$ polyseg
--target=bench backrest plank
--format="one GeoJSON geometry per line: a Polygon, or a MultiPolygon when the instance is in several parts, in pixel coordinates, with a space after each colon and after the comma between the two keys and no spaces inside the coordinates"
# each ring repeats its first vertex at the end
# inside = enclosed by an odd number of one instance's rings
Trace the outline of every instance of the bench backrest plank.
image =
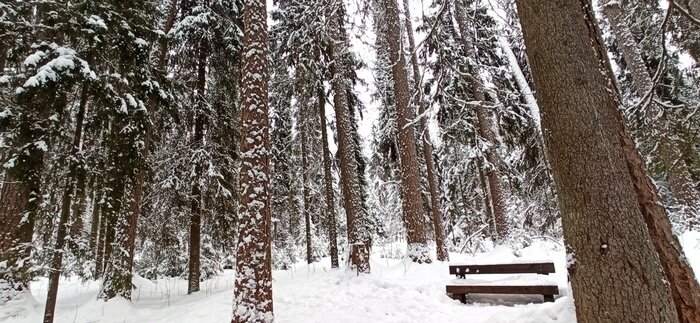
{"type": "Polygon", "coordinates": [[[449,265],[449,273],[454,275],[463,276],[469,274],[512,274],[529,273],[544,274],[555,273],[554,263],[550,262],[543,263],[524,263],[502,264],[474,265],[449,265]]]}

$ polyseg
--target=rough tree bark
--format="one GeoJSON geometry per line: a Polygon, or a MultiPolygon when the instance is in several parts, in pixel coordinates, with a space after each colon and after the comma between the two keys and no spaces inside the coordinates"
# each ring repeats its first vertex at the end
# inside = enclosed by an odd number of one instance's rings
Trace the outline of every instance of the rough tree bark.
{"type": "MultiPolygon", "coordinates": [[[[633,149],[635,141],[627,138],[629,169],[634,179],[640,207],[655,248],[658,254],[666,276],[671,286],[672,295],[681,322],[700,322],[700,287],[692,269],[687,261],[677,238],[673,233],[670,221],[662,204],[659,199],[656,188],[646,175],[643,158],[633,149]]],[[[631,74],[636,94],[641,97],[652,88],[653,83],[629,28],[622,20],[622,9],[618,2],[609,2],[603,6],[603,13],[610,22],[612,30],[621,48],[631,74]]],[[[684,162],[673,165],[673,149],[668,141],[663,138],[659,138],[659,154],[663,163],[667,170],[670,185],[675,197],[690,210],[698,200],[695,190],[684,162]]],[[[661,134],[667,133],[665,119],[651,125],[664,128],[656,130],[661,134]]],[[[646,112],[647,118],[656,113],[663,108],[651,102],[651,111],[646,112]]]]}
{"type": "Polygon", "coordinates": [[[517,0],[517,5],[541,111],[546,144],[560,203],[565,240],[570,254],[569,270],[578,322],[621,321],[646,322],[677,322],[678,318],[672,302],[671,293],[660,268],[661,264],[644,224],[627,158],[630,148],[625,141],[631,138],[620,115],[619,104],[604,56],[600,56],[600,37],[591,9],[589,0],[567,1],[517,0]]]}
{"type": "Polygon", "coordinates": [[[427,242],[425,233],[424,212],[420,190],[420,176],[417,157],[415,135],[413,121],[415,114],[411,105],[409,105],[410,98],[405,57],[404,57],[398,4],[396,0],[384,0],[385,9],[385,17],[387,25],[387,36],[388,50],[391,63],[394,88],[396,113],[396,136],[399,149],[402,206],[404,214],[404,220],[406,231],[406,237],[408,245],[407,256],[416,263],[428,263],[432,261],[428,252],[427,242]]]}
{"type": "MultiPolygon", "coordinates": [[[[498,244],[503,243],[510,230],[506,214],[505,200],[499,167],[500,161],[496,147],[498,141],[495,129],[493,112],[486,107],[487,103],[478,65],[472,69],[469,79],[475,101],[479,102],[476,108],[476,112],[478,123],[478,130],[480,137],[489,144],[485,152],[485,158],[488,163],[488,168],[484,168],[488,182],[494,221],[495,225],[495,240],[498,244]]],[[[467,22],[467,17],[463,5],[455,3],[454,7],[458,30],[463,49],[467,55],[476,61],[477,57],[473,45],[469,39],[469,28],[467,22]]]]}
{"type": "Polygon", "coordinates": [[[349,110],[346,81],[344,73],[346,69],[346,63],[343,57],[349,43],[343,33],[344,10],[340,0],[328,0],[324,2],[327,9],[327,27],[332,39],[328,46],[327,55],[331,63],[330,68],[332,77],[331,84],[334,95],[334,106],[336,117],[336,125],[338,140],[338,150],[340,158],[341,189],[343,196],[347,222],[348,239],[351,252],[350,259],[351,263],[359,273],[370,273],[368,239],[367,232],[362,231],[361,222],[363,217],[361,196],[358,173],[358,163],[355,155],[356,147],[352,135],[352,125],[353,121],[349,110]]]}
{"type": "Polygon", "coordinates": [[[326,209],[326,216],[328,224],[329,239],[331,263],[331,268],[339,268],[337,240],[337,232],[336,215],[334,197],[332,175],[332,167],[331,154],[329,149],[325,105],[326,96],[323,87],[319,85],[318,94],[318,112],[320,121],[322,142],[324,178],[324,190],[326,209]]]}
{"type": "Polygon", "coordinates": [[[422,132],[422,142],[423,154],[426,165],[426,174],[429,187],[431,206],[431,213],[436,244],[436,259],[439,261],[449,261],[449,255],[445,243],[445,237],[442,213],[440,201],[439,186],[433,158],[432,143],[427,122],[426,105],[421,88],[421,78],[415,46],[409,2],[408,0],[403,1],[406,31],[408,42],[408,49],[411,54],[410,58],[413,74],[413,96],[418,104],[420,120],[420,128],[422,132]]]}
{"type": "Polygon", "coordinates": [[[270,172],[269,159],[270,143],[268,107],[268,54],[266,1],[261,0],[245,0],[244,22],[242,86],[241,139],[240,199],[238,217],[238,237],[232,323],[255,322],[273,322],[272,280],[271,269],[271,222],[269,191],[269,176],[270,172]]]}

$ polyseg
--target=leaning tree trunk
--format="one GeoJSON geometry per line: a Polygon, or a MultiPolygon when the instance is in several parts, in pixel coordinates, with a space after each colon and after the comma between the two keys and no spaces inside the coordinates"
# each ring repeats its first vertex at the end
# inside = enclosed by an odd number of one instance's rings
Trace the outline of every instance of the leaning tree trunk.
{"type": "Polygon", "coordinates": [[[240,199],[238,217],[238,237],[232,323],[255,322],[273,322],[273,312],[271,258],[271,222],[269,188],[269,179],[270,171],[269,160],[270,142],[268,108],[268,66],[267,15],[265,1],[245,1],[243,51],[244,55],[242,87],[241,135],[240,148],[241,153],[240,188],[240,199]]]}
{"type": "Polygon", "coordinates": [[[399,12],[397,0],[384,0],[385,9],[385,17],[387,24],[387,36],[388,50],[391,63],[394,88],[396,113],[396,135],[399,152],[401,175],[401,192],[407,243],[408,243],[407,256],[416,263],[428,263],[432,261],[428,252],[425,230],[424,213],[420,188],[420,176],[417,157],[415,135],[413,121],[415,114],[409,103],[410,95],[408,84],[406,64],[402,45],[399,12]]]}
{"type": "MultiPolygon", "coordinates": [[[[700,287],[692,269],[687,261],[677,238],[673,233],[670,221],[659,199],[655,186],[647,177],[643,160],[636,150],[628,149],[628,159],[630,171],[634,179],[640,205],[646,224],[670,285],[673,298],[681,322],[700,322],[700,287]]],[[[608,2],[603,9],[603,13],[610,22],[612,30],[620,46],[630,72],[637,95],[644,96],[646,92],[652,90],[653,83],[629,28],[622,20],[622,9],[617,2],[608,2]]],[[[675,197],[683,204],[692,209],[693,204],[697,203],[699,198],[692,187],[692,182],[683,162],[673,165],[673,151],[667,139],[659,137],[659,154],[668,174],[670,185],[675,197]]],[[[651,106],[654,110],[647,113],[648,118],[663,108],[652,102],[651,106]]],[[[663,136],[670,129],[662,128],[656,131],[663,136]]],[[[663,119],[661,122],[654,122],[654,126],[664,127],[665,123],[663,119]]],[[[627,140],[627,147],[634,147],[634,140],[627,140]]]]}
{"type": "Polygon", "coordinates": [[[327,25],[328,30],[333,40],[329,45],[327,53],[329,61],[333,62],[330,67],[332,77],[331,84],[334,95],[334,106],[336,117],[336,125],[338,140],[338,151],[340,158],[341,189],[343,196],[347,222],[348,240],[351,252],[350,261],[359,273],[370,273],[369,252],[367,241],[368,236],[362,225],[363,218],[361,195],[358,173],[358,165],[355,153],[356,147],[352,135],[352,125],[353,121],[349,109],[345,74],[346,63],[343,57],[344,51],[347,50],[348,43],[341,28],[346,28],[340,23],[345,20],[341,0],[327,0],[325,4],[328,10],[327,25]]]}
{"type": "Polygon", "coordinates": [[[68,222],[71,217],[70,211],[74,192],[78,179],[78,170],[81,151],[81,144],[83,133],[83,125],[88,97],[88,87],[87,83],[83,83],[80,100],[76,117],[76,122],[75,131],[70,153],[70,167],[66,181],[66,186],[62,194],[60,215],[57,229],[55,246],[52,252],[51,268],[49,275],[49,283],[44,314],[44,323],[53,323],[60,277],[62,272],[63,249],[65,245],[68,222]]]}
{"type": "Polygon", "coordinates": [[[408,49],[411,54],[410,58],[413,74],[413,95],[418,103],[420,122],[422,133],[423,156],[425,160],[426,168],[426,174],[429,187],[431,206],[431,212],[433,223],[436,245],[436,259],[439,261],[449,261],[449,255],[445,243],[445,237],[442,213],[440,201],[439,186],[437,176],[433,159],[432,144],[427,122],[428,116],[426,115],[426,103],[423,97],[421,89],[421,78],[415,46],[410,10],[408,0],[404,0],[403,3],[406,29],[408,41],[408,49]]]}
{"type": "Polygon", "coordinates": [[[326,215],[329,235],[329,239],[331,263],[331,268],[339,268],[337,240],[337,229],[334,196],[332,176],[332,167],[331,154],[329,149],[327,127],[325,105],[326,96],[323,87],[319,85],[318,94],[318,110],[320,122],[322,142],[323,163],[324,175],[324,191],[326,207],[326,215]]]}
{"type": "Polygon", "coordinates": [[[677,314],[656,253],[647,232],[627,160],[631,148],[625,142],[631,138],[620,115],[619,103],[601,46],[600,36],[588,0],[558,1],[517,0],[517,6],[522,25],[528,57],[531,64],[536,93],[542,114],[543,131],[560,203],[564,235],[571,259],[569,269],[578,322],[630,322],[678,322],[677,314]]]}
{"type": "MultiPolygon", "coordinates": [[[[495,131],[494,118],[492,111],[488,109],[483,84],[478,66],[474,66],[469,79],[474,98],[479,103],[476,107],[476,112],[478,123],[478,130],[480,137],[487,142],[488,146],[485,152],[485,158],[488,163],[488,168],[484,169],[489,187],[495,227],[495,240],[498,244],[503,243],[505,239],[509,234],[510,229],[506,214],[505,200],[499,167],[500,161],[496,148],[497,142],[497,135],[495,131]]],[[[458,28],[463,49],[476,63],[477,57],[473,45],[468,38],[469,33],[467,22],[467,16],[462,5],[456,4],[454,6],[458,28]]]]}

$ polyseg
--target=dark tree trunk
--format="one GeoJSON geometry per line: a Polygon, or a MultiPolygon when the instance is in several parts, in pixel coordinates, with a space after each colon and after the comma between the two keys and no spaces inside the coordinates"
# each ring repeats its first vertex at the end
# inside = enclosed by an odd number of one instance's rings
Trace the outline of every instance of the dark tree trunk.
{"type": "Polygon", "coordinates": [[[105,255],[106,236],[107,230],[107,223],[106,219],[103,215],[102,209],[102,205],[98,204],[94,209],[93,221],[97,221],[96,231],[95,242],[95,259],[94,278],[97,279],[101,278],[104,271],[105,255]]]}
{"type": "Polygon", "coordinates": [[[328,224],[329,239],[331,263],[331,268],[339,268],[337,240],[337,229],[334,196],[332,174],[332,167],[331,154],[329,149],[325,105],[326,98],[324,90],[321,85],[318,90],[318,110],[321,130],[323,157],[324,181],[324,190],[326,209],[326,216],[328,224]]]}
{"type": "MultiPolygon", "coordinates": [[[[192,185],[190,225],[189,256],[188,281],[188,294],[199,291],[200,287],[200,265],[201,243],[201,230],[202,200],[200,179],[202,178],[204,170],[204,165],[201,160],[197,159],[195,166],[195,172],[194,181],[192,185]]],[[[205,115],[206,103],[205,98],[207,58],[208,56],[208,47],[205,40],[201,40],[198,51],[199,54],[197,76],[197,85],[195,97],[196,102],[194,144],[195,151],[204,149],[204,141],[205,115]]]]}
{"type": "Polygon", "coordinates": [[[269,191],[269,153],[270,149],[268,103],[268,52],[266,3],[262,1],[247,1],[244,13],[244,33],[243,46],[244,60],[242,86],[243,84],[241,126],[242,126],[240,148],[242,157],[240,176],[240,193],[237,254],[232,323],[255,322],[271,322],[273,318],[273,309],[271,263],[271,222],[269,191]]]}
{"type": "Polygon", "coordinates": [[[311,211],[310,206],[310,190],[308,184],[308,178],[307,173],[308,165],[307,124],[306,126],[308,115],[306,112],[308,102],[304,102],[301,107],[299,125],[299,132],[301,144],[301,163],[302,183],[303,208],[302,210],[305,221],[306,258],[308,264],[313,263],[313,255],[311,225],[311,220],[310,215],[311,211]]]}
{"type": "MultiPolygon", "coordinates": [[[[486,107],[487,103],[478,65],[471,72],[472,76],[469,79],[474,97],[478,104],[476,108],[476,113],[478,121],[478,130],[480,137],[488,143],[485,153],[486,161],[489,163],[488,168],[484,168],[488,183],[495,226],[495,240],[498,244],[503,243],[505,239],[509,234],[510,229],[507,218],[505,204],[505,200],[499,167],[500,161],[496,148],[498,142],[494,122],[493,112],[486,107]]],[[[460,38],[464,50],[476,63],[477,59],[473,45],[468,39],[469,35],[467,20],[467,16],[462,5],[454,4],[455,12],[460,34],[460,38]]]]}
{"type": "Polygon", "coordinates": [[[433,158],[432,143],[427,123],[426,105],[421,88],[421,78],[415,46],[410,10],[408,0],[404,0],[403,3],[407,36],[409,45],[408,49],[411,54],[410,58],[413,74],[413,95],[418,103],[420,119],[420,128],[422,132],[422,148],[426,166],[426,174],[429,187],[431,206],[431,212],[436,244],[436,259],[439,261],[449,261],[449,255],[445,243],[445,236],[442,212],[441,207],[438,181],[433,158]]]}
{"type": "Polygon", "coordinates": [[[401,192],[408,247],[407,256],[416,263],[429,263],[433,260],[429,257],[425,232],[424,212],[420,190],[420,179],[417,156],[415,134],[413,123],[415,116],[413,108],[409,105],[410,95],[408,84],[406,63],[403,51],[398,4],[395,0],[384,0],[387,29],[388,50],[392,68],[396,106],[396,134],[399,151],[401,174],[401,192]]]}
{"type": "Polygon", "coordinates": [[[660,260],[654,249],[641,212],[628,157],[635,149],[629,146],[630,136],[621,117],[617,96],[589,1],[554,1],[518,0],[517,3],[538,100],[542,114],[543,133],[554,177],[562,213],[562,223],[569,254],[576,262],[570,263],[569,272],[579,322],[620,321],[647,322],[678,322],[677,314],[672,302],[671,291],[665,283],[660,260]]]}
{"type": "Polygon", "coordinates": [[[78,180],[78,170],[81,151],[81,144],[83,133],[83,125],[88,97],[88,86],[84,82],[81,92],[81,96],[77,114],[76,115],[76,126],[70,153],[70,163],[66,186],[62,194],[60,216],[56,236],[56,241],[52,256],[47,297],[44,314],[44,323],[49,323],[53,322],[60,277],[62,272],[63,251],[65,244],[68,222],[71,217],[70,213],[71,209],[74,191],[78,180]]]}

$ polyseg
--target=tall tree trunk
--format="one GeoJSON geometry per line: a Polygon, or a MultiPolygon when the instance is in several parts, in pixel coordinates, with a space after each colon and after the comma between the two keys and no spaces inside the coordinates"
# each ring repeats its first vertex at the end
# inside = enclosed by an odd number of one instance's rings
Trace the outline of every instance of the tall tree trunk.
{"type": "Polygon", "coordinates": [[[417,157],[415,135],[413,120],[415,116],[413,109],[409,104],[410,96],[408,85],[406,63],[403,51],[398,4],[396,0],[384,0],[387,29],[387,39],[389,56],[392,66],[392,72],[396,105],[396,136],[399,149],[401,176],[401,187],[402,205],[408,245],[407,256],[416,263],[428,263],[432,261],[428,252],[425,230],[424,213],[420,189],[420,176],[417,157]]]}
{"type": "MultiPolygon", "coordinates": [[[[628,160],[630,171],[633,176],[640,206],[651,237],[670,285],[673,298],[681,322],[700,322],[700,287],[692,269],[687,262],[677,238],[673,233],[670,221],[659,199],[655,186],[646,175],[643,159],[635,149],[628,149],[628,160]]],[[[620,46],[630,72],[637,95],[641,97],[653,88],[653,83],[629,28],[622,20],[623,11],[618,2],[609,2],[602,7],[604,14],[611,24],[611,28],[620,46]]],[[[674,165],[674,149],[668,139],[663,136],[669,133],[666,119],[658,122],[653,122],[653,126],[659,127],[656,132],[662,135],[659,141],[659,155],[667,171],[670,186],[677,200],[687,207],[686,216],[693,216],[691,211],[700,198],[695,191],[685,164],[682,160],[674,165]]],[[[657,114],[663,108],[652,102],[650,106],[651,110],[646,113],[647,118],[657,114]]],[[[634,140],[628,140],[627,144],[630,148],[635,146],[634,140]]]]}
{"type": "Polygon", "coordinates": [[[362,226],[363,217],[361,196],[358,173],[358,163],[355,155],[356,147],[352,135],[352,125],[353,121],[349,109],[346,82],[344,72],[347,68],[343,55],[347,49],[348,43],[343,31],[344,11],[340,0],[327,0],[326,4],[328,16],[327,28],[333,40],[329,45],[327,56],[331,62],[330,69],[332,77],[331,84],[334,95],[334,105],[336,117],[336,125],[338,140],[338,150],[340,157],[341,188],[347,220],[348,240],[351,252],[350,260],[359,273],[370,273],[368,235],[362,226]]]}
{"type": "Polygon", "coordinates": [[[205,99],[206,75],[208,52],[208,46],[206,40],[202,40],[199,45],[198,52],[197,86],[195,93],[195,102],[196,102],[194,143],[195,151],[200,151],[195,162],[194,179],[192,186],[190,224],[189,256],[188,269],[188,294],[200,291],[200,271],[201,237],[202,197],[200,180],[203,176],[204,166],[201,156],[201,152],[204,148],[204,137],[206,101],[205,99]]]}
{"type": "Polygon", "coordinates": [[[70,162],[66,185],[62,194],[60,216],[56,236],[56,241],[52,256],[47,297],[44,314],[44,323],[49,323],[53,322],[59,283],[62,270],[63,251],[65,244],[68,222],[71,217],[70,213],[71,209],[74,191],[78,178],[78,170],[81,151],[81,144],[83,133],[83,125],[88,97],[88,87],[87,83],[83,83],[76,121],[75,131],[70,153],[70,162]]]}
{"type": "Polygon", "coordinates": [[[324,190],[326,209],[326,215],[328,226],[331,263],[331,268],[339,268],[337,240],[337,229],[334,196],[332,174],[332,167],[331,154],[329,149],[325,105],[326,98],[323,86],[319,86],[318,93],[318,111],[320,122],[322,142],[324,179],[324,190]]]}
{"type": "Polygon", "coordinates": [[[600,38],[588,0],[548,2],[533,0],[516,0],[541,111],[545,142],[552,167],[562,214],[562,223],[569,254],[572,259],[569,269],[578,322],[618,321],[651,322],[678,322],[678,317],[673,304],[669,287],[665,284],[660,262],[645,226],[634,185],[635,179],[630,172],[629,154],[635,150],[626,143],[631,139],[620,114],[618,100],[600,38]]]}
{"type": "Polygon", "coordinates": [[[432,220],[435,234],[436,248],[436,259],[439,261],[449,261],[449,255],[445,243],[444,227],[442,213],[437,175],[433,159],[432,143],[427,121],[428,117],[426,114],[426,103],[423,97],[421,87],[421,76],[418,64],[417,55],[415,51],[415,44],[409,4],[409,0],[403,0],[406,31],[409,45],[408,49],[411,54],[410,58],[413,74],[413,95],[418,104],[420,119],[420,126],[422,133],[422,148],[426,166],[426,173],[430,195],[432,220]]]}
{"type": "MultiPolygon", "coordinates": [[[[491,198],[495,227],[495,240],[497,244],[501,244],[509,234],[510,230],[506,214],[505,200],[499,167],[500,161],[496,148],[498,142],[494,122],[493,112],[486,107],[487,102],[478,66],[474,66],[469,79],[474,97],[478,104],[476,108],[476,113],[478,121],[478,130],[480,137],[488,143],[485,153],[486,160],[489,165],[485,170],[491,198]]],[[[477,58],[473,45],[468,39],[469,31],[467,23],[467,17],[464,6],[456,3],[454,6],[462,46],[468,57],[470,57],[476,62],[477,58]]]]}
{"type": "Polygon", "coordinates": [[[305,222],[306,257],[307,263],[310,264],[313,262],[313,255],[311,227],[310,208],[310,192],[308,184],[307,168],[308,169],[307,123],[308,114],[306,112],[308,102],[303,102],[301,106],[299,125],[299,132],[301,144],[301,161],[302,185],[303,207],[302,211],[304,216],[305,222]]]}
{"type": "Polygon", "coordinates": [[[238,217],[238,237],[232,323],[255,322],[273,322],[273,312],[271,258],[271,222],[269,188],[269,154],[270,148],[268,106],[268,52],[266,3],[262,1],[246,1],[244,13],[244,27],[243,51],[244,55],[241,124],[241,142],[240,199],[238,217]]]}

